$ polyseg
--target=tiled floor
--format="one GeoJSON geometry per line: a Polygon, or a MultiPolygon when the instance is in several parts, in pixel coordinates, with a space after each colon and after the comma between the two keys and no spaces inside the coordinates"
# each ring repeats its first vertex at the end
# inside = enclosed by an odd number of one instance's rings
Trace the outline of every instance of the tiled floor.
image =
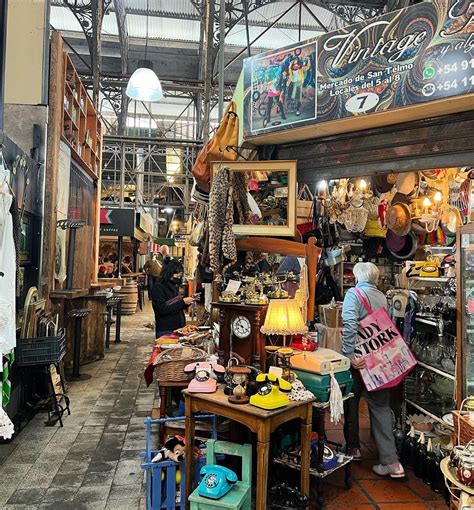
{"type": "Polygon", "coordinates": [[[0,509],[47,509],[64,510],[101,509],[128,510],[145,508],[143,477],[138,452],[144,450],[144,419],[157,404],[158,393],[155,384],[147,389],[142,376],[144,366],[149,356],[153,339],[153,332],[143,326],[151,317],[147,312],[124,318],[122,334],[123,343],[117,346],[112,344],[104,360],[81,367],[81,372],[91,374],[91,380],[70,383],[71,416],[65,417],[64,428],[50,428],[43,425],[45,414],[38,414],[10,444],[0,445],[0,509]]]}
{"type": "MultiPolygon", "coordinates": [[[[154,385],[147,389],[142,378],[143,369],[150,353],[154,333],[143,326],[152,319],[151,308],[146,311],[124,319],[122,338],[125,342],[118,346],[112,345],[104,360],[84,366],[81,371],[93,375],[90,380],[72,383],[70,389],[72,415],[65,418],[65,428],[48,428],[43,425],[44,415],[37,415],[11,444],[0,445],[0,509],[43,509],[66,510],[98,509],[132,510],[145,508],[143,476],[138,455],[144,448],[144,427],[143,420],[158,403],[158,394],[154,385]]],[[[342,472],[328,479],[323,483],[327,510],[336,510],[348,508],[410,510],[447,508],[441,499],[410,473],[406,482],[379,479],[371,470],[371,465],[376,462],[376,454],[367,428],[363,428],[361,434],[364,443],[363,454],[367,460],[353,467],[354,481],[351,490],[344,490],[342,472]]],[[[340,429],[332,429],[329,437],[336,441],[342,440],[340,429]]],[[[366,427],[368,422],[366,415],[362,420],[366,427]]]]}
{"type": "MultiPolygon", "coordinates": [[[[394,480],[382,478],[373,473],[372,466],[378,463],[376,448],[370,435],[368,411],[364,402],[362,400],[360,413],[362,450],[363,461],[352,465],[353,480],[351,489],[345,490],[342,469],[326,480],[324,486],[324,499],[328,510],[350,509],[411,510],[435,510],[448,508],[442,497],[435,493],[408,469],[406,480],[394,480]]],[[[344,442],[342,431],[339,426],[335,426],[328,420],[326,426],[328,438],[337,442],[344,442]]]]}

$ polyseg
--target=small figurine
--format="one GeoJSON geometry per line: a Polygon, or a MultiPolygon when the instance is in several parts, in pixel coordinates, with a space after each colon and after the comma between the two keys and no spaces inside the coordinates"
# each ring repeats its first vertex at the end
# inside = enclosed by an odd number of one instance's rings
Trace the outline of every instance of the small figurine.
{"type": "MultiPolygon", "coordinates": [[[[160,449],[152,460],[152,462],[159,462],[165,460],[177,462],[184,460],[185,452],[185,439],[178,435],[171,437],[165,442],[164,446],[160,449]]],[[[194,444],[193,453],[195,460],[203,456],[202,448],[206,447],[204,443],[196,438],[194,444]]]]}
{"type": "Polygon", "coordinates": [[[185,449],[185,443],[184,439],[180,436],[173,436],[167,440],[162,448],[160,449],[152,460],[152,462],[159,462],[165,460],[171,460],[175,462],[178,462],[184,459],[185,449]]]}

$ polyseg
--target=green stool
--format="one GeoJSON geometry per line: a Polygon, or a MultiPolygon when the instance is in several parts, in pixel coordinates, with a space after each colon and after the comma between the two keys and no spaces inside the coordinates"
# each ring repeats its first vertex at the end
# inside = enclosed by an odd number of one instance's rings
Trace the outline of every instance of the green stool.
{"type": "Polygon", "coordinates": [[[242,480],[237,482],[233,487],[230,492],[218,500],[214,500],[200,496],[196,488],[189,498],[190,506],[190,510],[209,510],[222,509],[251,510],[251,480],[252,458],[252,448],[250,444],[240,445],[234,443],[210,439],[207,443],[207,464],[216,464],[216,454],[225,454],[240,457],[242,458],[242,480]]]}

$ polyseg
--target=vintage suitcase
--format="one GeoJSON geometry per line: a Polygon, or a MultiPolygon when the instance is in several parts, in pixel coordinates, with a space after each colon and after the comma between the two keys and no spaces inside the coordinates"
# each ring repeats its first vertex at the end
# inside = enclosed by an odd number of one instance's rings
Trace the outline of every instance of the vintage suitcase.
{"type": "MultiPolygon", "coordinates": [[[[329,401],[330,395],[330,375],[321,375],[300,370],[293,370],[297,376],[299,380],[303,383],[307,390],[311,391],[314,394],[318,401],[324,403],[329,401]]],[[[348,369],[347,371],[335,373],[335,377],[339,384],[343,396],[347,395],[352,390],[353,382],[351,373],[348,369]]]]}
{"type": "Polygon", "coordinates": [[[350,368],[350,359],[333,350],[325,348],[320,348],[313,352],[304,352],[291,358],[291,364],[294,369],[302,370],[322,375],[328,375],[332,369],[336,373],[349,370],[350,368]]]}

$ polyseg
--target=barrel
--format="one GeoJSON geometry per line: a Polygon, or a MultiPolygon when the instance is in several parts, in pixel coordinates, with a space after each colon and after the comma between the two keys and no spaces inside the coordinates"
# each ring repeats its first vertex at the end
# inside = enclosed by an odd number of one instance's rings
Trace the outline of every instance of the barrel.
{"type": "Polygon", "coordinates": [[[134,281],[130,281],[126,285],[121,287],[121,289],[115,292],[117,296],[122,297],[122,302],[121,309],[122,315],[131,315],[135,314],[137,308],[138,298],[138,294],[137,283],[134,281]]]}

